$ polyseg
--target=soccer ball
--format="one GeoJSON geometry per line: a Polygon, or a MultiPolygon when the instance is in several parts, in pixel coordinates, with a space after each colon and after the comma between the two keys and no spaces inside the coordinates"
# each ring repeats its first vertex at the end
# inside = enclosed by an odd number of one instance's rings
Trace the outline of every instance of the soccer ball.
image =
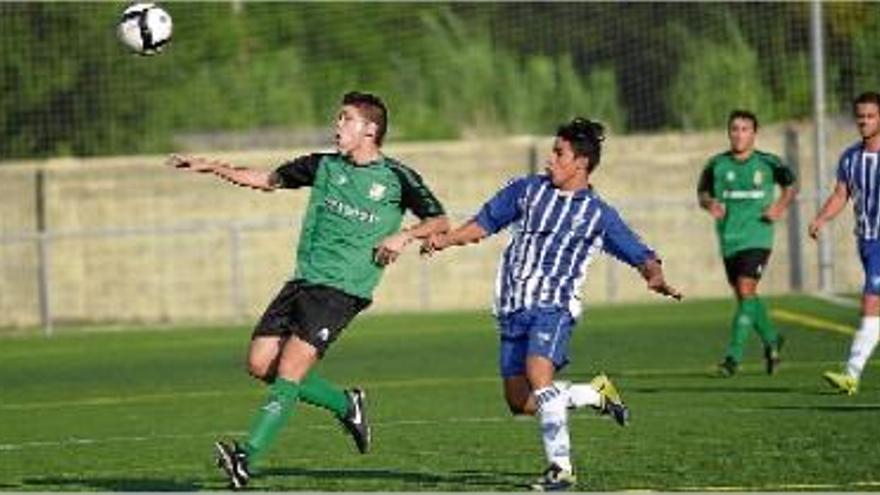
{"type": "Polygon", "coordinates": [[[128,47],[140,55],[152,55],[160,52],[165,44],[170,41],[172,33],[172,18],[166,11],[152,3],[135,3],[126,8],[121,17],[117,27],[117,33],[120,40],[128,47]]]}

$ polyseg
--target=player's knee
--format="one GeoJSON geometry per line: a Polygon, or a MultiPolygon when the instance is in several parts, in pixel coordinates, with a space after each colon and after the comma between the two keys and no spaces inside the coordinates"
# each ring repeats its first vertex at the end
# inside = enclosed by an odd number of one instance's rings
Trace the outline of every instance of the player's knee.
{"type": "Polygon", "coordinates": [[[275,371],[271,362],[269,363],[254,359],[249,359],[247,363],[247,370],[250,375],[255,378],[266,382],[270,382],[274,379],[275,371]]]}

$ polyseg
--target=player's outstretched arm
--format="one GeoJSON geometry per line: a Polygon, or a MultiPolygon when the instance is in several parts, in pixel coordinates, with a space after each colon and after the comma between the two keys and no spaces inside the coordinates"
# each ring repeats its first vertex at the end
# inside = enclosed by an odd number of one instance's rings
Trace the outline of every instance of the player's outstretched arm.
{"type": "Polygon", "coordinates": [[[203,157],[172,154],[165,162],[170,166],[180,169],[184,169],[199,173],[211,173],[223,179],[236,185],[266,191],[273,191],[277,185],[277,178],[271,171],[256,170],[238,166],[217,160],[213,160],[203,157]]]}
{"type": "Polygon", "coordinates": [[[666,282],[660,262],[655,258],[651,258],[637,268],[647,283],[647,288],[662,295],[670,297],[677,300],[681,300],[684,296],[679,291],[671,286],[666,282]]]}
{"type": "Polygon", "coordinates": [[[415,240],[426,240],[432,236],[447,233],[450,227],[448,218],[444,215],[424,219],[420,222],[386,238],[376,247],[375,254],[375,261],[380,265],[385,266],[394,262],[402,252],[406,246],[415,240]]]}
{"type": "Polygon", "coordinates": [[[828,198],[821,209],[810,223],[808,228],[808,232],[811,238],[818,239],[819,233],[824,224],[833,219],[845,206],[849,198],[849,192],[845,183],[838,181],[833,192],[828,198]]]}
{"type": "Polygon", "coordinates": [[[476,243],[487,237],[488,233],[485,229],[478,224],[476,220],[472,219],[450,232],[433,235],[425,239],[421,247],[421,253],[424,255],[430,255],[437,251],[441,251],[452,246],[462,246],[473,243],[476,243]]]}

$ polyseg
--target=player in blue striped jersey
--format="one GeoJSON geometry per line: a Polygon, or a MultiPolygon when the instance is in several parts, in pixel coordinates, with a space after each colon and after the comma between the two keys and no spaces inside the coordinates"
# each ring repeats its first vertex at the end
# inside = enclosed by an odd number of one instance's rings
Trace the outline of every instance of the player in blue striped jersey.
{"type": "Polygon", "coordinates": [[[840,391],[851,395],[856,393],[861,375],[880,338],[880,92],[866,92],[855,99],[853,108],[858,129],[861,139],[843,152],[839,161],[835,189],[809,226],[809,234],[816,240],[822,227],[842,210],[848,201],[852,198],[858,249],[865,276],[862,300],[862,318],[860,327],[854,336],[843,374],[830,371],[823,375],[830,385],[840,391]]]}
{"type": "Polygon", "coordinates": [[[502,257],[496,281],[494,310],[500,331],[500,367],[507,403],[512,413],[538,415],[546,455],[549,466],[533,488],[541,490],[566,489],[574,484],[575,478],[570,456],[567,409],[588,406],[611,415],[621,426],[627,422],[628,412],[610,381],[601,374],[589,384],[570,384],[554,381],[555,372],[568,364],[568,343],[581,309],[581,291],[588,267],[596,254],[603,250],[639,270],[651,290],[679,299],[681,295],[666,283],[658,258],[623,221],[616,210],[600,198],[590,185],[590,176],[599,164],[604,131],[601,124],[582,118],[577,118],[558,129],[545,174],[514,179],[486,203],[475,217],[450,233],[432,237],[423,248],[429,252],[476,242],[509,227],[511,237],[502,257]]]}

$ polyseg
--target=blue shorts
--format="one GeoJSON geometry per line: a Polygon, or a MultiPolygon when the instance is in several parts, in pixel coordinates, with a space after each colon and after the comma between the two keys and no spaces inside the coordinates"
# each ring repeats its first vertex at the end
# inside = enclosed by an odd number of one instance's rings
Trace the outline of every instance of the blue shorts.
{"type": "Polygon", "coordinates": [[[863,289],[864,294],[880,295],[880,241],[876,240],[859,240],[858,245],[859,253],[862,264],[865,277],[863,289]]]}
{"type": "Polygon", "coordinates": [[[552,361],[558,371],[568,363],[567,351],[571,335],[575,325],[575,320],[567,310],[555,308],[542,308],[538,309],[522,310],[498,317],[500,336],[500,357],[499,362],[501,375],[505,378],[525,374],[527,356],[542,356],[552,361]]]}

